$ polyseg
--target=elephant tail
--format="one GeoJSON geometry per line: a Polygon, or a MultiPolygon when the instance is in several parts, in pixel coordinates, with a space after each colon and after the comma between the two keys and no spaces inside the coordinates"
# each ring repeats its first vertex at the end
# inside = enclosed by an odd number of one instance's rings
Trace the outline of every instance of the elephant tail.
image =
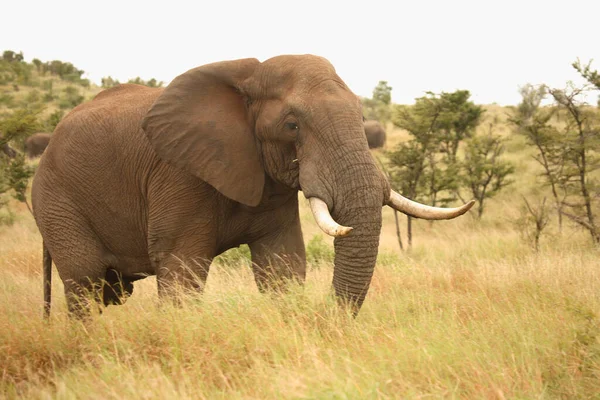
{"type": "Polygon", "coordinates": [[[44,242],[43,247],[43,287],[44,309],[44,318],[48,319],[50,315],[51,305],[51,292],[52,270],[52,258],[48,249],[44,242]]]}

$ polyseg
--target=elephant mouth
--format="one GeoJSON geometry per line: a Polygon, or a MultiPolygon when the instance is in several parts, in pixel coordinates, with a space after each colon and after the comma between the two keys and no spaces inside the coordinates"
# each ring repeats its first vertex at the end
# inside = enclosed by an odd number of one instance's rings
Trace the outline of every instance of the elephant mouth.
{"type": "MultiPolygon", "coordinates": [[[[474,205],[475,201],[472,200],[461,206],[453,208],[447,208],[433,207],[416,202],[404,197],[391,189],[389,200],[386,204],[396,210],[414,218],[419,218],[429,220],[435,220],[452,219],[464,214],[474,205]]],[[[317,197],[309,197],[309,202],[312,213],[317,225],[327,234],[334,237],[343,237],[348,235],[352,232],[353,228],[339,224],[333,219],[325,202],[317,197]]]]}
{"type": "Polygon", "coordinates": [[[277,171],[271,176],[278,182],[295,190],[302,190],[300,184],[300,168],[299,164],[298,159],[294,158],[291,162],[287,159],[284,159],[284,163],[288,164],[287,168],[277,171]]]}

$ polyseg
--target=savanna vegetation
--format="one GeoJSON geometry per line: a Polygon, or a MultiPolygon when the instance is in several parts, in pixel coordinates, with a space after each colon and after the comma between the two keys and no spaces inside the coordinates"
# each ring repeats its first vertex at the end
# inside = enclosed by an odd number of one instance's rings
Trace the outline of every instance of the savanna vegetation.
{"type": "MultiPolygon", "coordinates": [[[[467,89],[449,93],[428,93],[409,106],[391,103],[391,86],[381,80],[370,99],[363,99],[365,116],[388,124],[388,138],[385,148],[372,151],[397,191],[430,205],[456,205],[473,198],[478,202],[467,215],[451,221],[412,220],[385,207],[378,263],[367,299],[356,320],[338,310],[330,294],[333,254],[331,239],[321,235],[301,194],[301,213],[309,266],[306,286],[280,297],[258,294],[249,266],[249,252],[246,246],[226,252],[213,263],[204,295],[177,308],[158,302],[154,277],[136,283],[136,291],[124,306],[107,308],[102,316],[83,322],[68,319],[60,279],[53,281],[53,314],[49,322],[42,321],[41,239],[25,201],[30,197],[27,184],[37,162],[3,157],[0,179],[3,218],[0,227],[0,396],[10,398],[417,398],[595,398],[600,392],[600,348],[599,189],[600,104],[595,104],[600,87],[596,69],[576,61],[572,75],[585,77],[588,85],[557,88],[531,84],[521,88],[522,102],[512,107],[473,104],[467,89]]],[[[0,133],[13,144],[62,109],[59,104],[67,86],[74,88],[87,100],[100,90],[72,66],[52,73],[45,62],[26,64],[21,55],[12,52],[0,62],[0,79],[11,74],[11,81],[0,81],[0,95],[12,99],[0,109],[0,133]],[[36,89],[44,100],[48,85],[54,99],[41,110],[25,99],[36,89]],[[28,85],[18,72],[29,69],[28,85]],[[6,67],[17,62],[29,67],[6,67]]],[[[108,76],[101,84],[108,88],[116,82],[108,76]]]]}

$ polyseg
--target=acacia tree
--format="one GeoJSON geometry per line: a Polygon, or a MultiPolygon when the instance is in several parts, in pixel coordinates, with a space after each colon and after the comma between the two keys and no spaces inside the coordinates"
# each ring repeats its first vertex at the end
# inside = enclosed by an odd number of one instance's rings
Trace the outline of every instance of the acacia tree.
{"type": "Polygon", "coordinates": [[[391,95],[392,87],[388,85],[388,81],[379,81],[377,85],[374,89],[372,99],[386,105],[391,105],[391,95]]]}
{"type": "Polygon", "coordinates": [[[565,165],[562,178],[565,183],[568,199],[563,202],[562,214],[587,230],[596,244],[600,244],[600,229],[594,210],[599,187],[596,180],[592,178],[594,172],[600,169],[600,159],[598,155],[600,148],[600,118],[597,111],[590,108],[586,102],[582,99],[582,95],[591,89],[588,84],[578,88],[569,82],[566,89],[549,89],[559,113],[564,119],[564,126],[561,130],[562,136],[561,145],[563,149],[563,161],[565,165]]]}
{"type": "MultiPolygon", "coordinates": [[[[425,166],[426,151],[418,140],[409,140],[411,141],[399,144],[394,151],[387,153],[389,159],[390,171],[390,184],[395,190],[405,194],[409,198],[416,199],[420,196],[421,179],[425,166]]],[[[412,247],[412,216],[407,216],[407,227],[408,247],[412,247]]]]}
{"type": "Polygon", "coordinates": [[[600,167],[600,116],[596,110],[585,102],[585,95],[594,90],[600,90],[600,76],[597,71],[591,69],[591,64],[584,65],[578,60],[571,65],[587,80],[588,84],[576,86],[570,81],[564,89],[549,88],[543,85],[536,88],[529,84],[521,89],[522,101],[517,110],[515,117],[511,119],[520,134],[525,135],[529,144],[535,147],[537,151],[535,158],[543,168],[546,182],[551,188],[559,217],[559,228],[562,227],[562,219],[563,215],[588,231],[594,243],[600,244],[600,229],[595,212],[597,205],[599,187],[594,174],[600,167]],[[550,95],[554,103],[552,108],[541,108],[540,103],[546,94],[550,95]]]}
{"type": "MultiPolygon", "coordinates": [[[[7,203],[6,194],[11,192],[13,197],[19,201],[24,202],[29,209],[26,199],[25,194],[29,178],[33,175],[33,169],[26,164],[24,154],[20,153],[14,153],[12,159],[0,154],[0,207],[6,207],[7,203]]],[[[12,141],[17,141],[22,140],[30,134],[38,130],[39,126],[37,119],[39,110],[20,109],[0,121],[0,147],[7,145],[12,141]]]]}
{"type": "Polygon", "coordinates": [[[391,119],[391,95],[392,87],[389,86],[387,81],[379,81],[373,91],[372,98],[363,98],[361,99],[363,106],[363,114],[365,118],[380,121],[384,126],[391,119]]]}
{"type": "MultiPolygon", "coordinates": [[[[394,125],[407,131],[412,138],[408,141],[400,144],[392,151],[387,153],[392,186],[411,199],[424,201],[432,205],[446,205],[455,200],[460,185],[459,174],[460,165],[456,160],[458,147],[465,137],[471,136],[485,110],[469,101],[470,92],[466,91],[457,91],[453,93],[442,93],[438,95],[428,92],[426,96],[416,99],[415,106],[397,106],[393,118],[394,125]]],[[[408,216],[408,246],[412,245],[412,218],[408,216]]]]}
{"type": "Polygon", "coordinates": [[[503,160],[501,156],[504,152],[503,139],[493,133],[494,124],[490,123],[485,134],[474,136],[466,141],[465,158],[462,164],[464,173],[462,177],[466,187],[478,202],[478,210],[477,214],[480,219],[484,210],[485,200],[494,196],[503,188],[512,183],[509,177],[514,171],[514,166],[507,161],[503,160]]]}
{"type": "Polygon", "coordinates": [[[522,100],[517,107],[515,115],[508,120],[515,126],[517,132],[525,137],[529,145],[535,147],[537,152],[533,157],[543,169],[542,176],[551,190],[557,212],[559,229],[562,230],[562,213],[564,202],[567,196],[566,183],[571,179],[567,174],[565,162],[563,140],[562,134],[550,122],[556,114],[556,108],[552,107],[543,109],[539,106],[548,93],[548,89],[543,85],[537,87],[529,84],[520,88],[522,100]]]}
{"type": "Polygon", "coordinates": [[[458,90],[451,93],[441,93],[439,99],[442,104],[441,111],[437,121],[438,128],[440,132],[440,151],[446,155],[449,164],[455,164],[457,152],[460,144],[463,140],[472,137],[481,121],[484,111],[483,107],[476,105],[471,101],[469,101],[470,93],[468,90],[458,90]]]}
{"type": "Polygon", "coordinates": [[[540,238],[549,221],[548,210],[545,197],[536,205],[532,205],[530,201],[524,196],[523,197],[524,204],[521,208],[521,216],[517,219],[516,224],[524,237],[530,241],[531,241],[535,252],[539,252],[540,238]]]}
{"type": "Polygon", "coordinates": [[[587,80],[591,85],[595,86],[596,89],[600,90],[600,73],[596,70],[591,70],[591,62],[585,65],[584,65],[578,60],[572,64],[573,68],[577,70],[583,78],[587,80]]]}

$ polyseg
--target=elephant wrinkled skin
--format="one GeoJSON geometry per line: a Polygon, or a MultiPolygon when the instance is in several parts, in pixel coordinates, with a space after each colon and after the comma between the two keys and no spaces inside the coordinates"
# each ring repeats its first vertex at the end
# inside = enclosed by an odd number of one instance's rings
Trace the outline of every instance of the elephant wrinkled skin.
{"type": "MultiPolygon", "coordinates": [[[[310,55],[278,56],[263,62],[251,58],[208,64],[182,73],[165,89],[126,84],[103,91],[90,102],[78,106],[60,122],[35,174],[32,192],[35,219],[43,238],[46,316],[50,305],[50,266],[53,259],[65,287],[69,310],[77,315],[86,315],[91,304],[76,301],[81,291],[91,289],[99,303],[120,304],[133,290],[133,281],[156,274],[160,297],[171,297],[173,285],[201,292],[213,258],[228,249],[246,243],[251,249],[254,277],[260,290],[277,289],[288,280],[305,281],[306,260],[298,207],[298,190],[310,199],[318,224],[336,237],[333,287],[339,300],[358,312],[369,287],[377,255],[383,205],[390,203],[390,187],[371,156],[365,136],[360,102],[324,58],[310,55]]],[[[401,198],[400,205],[407,201],[416,217],[424,206],[401,198]]],[[[434,219],[450,218],[445,209],[435,211],[434,219]]],[[[458,211],[465,212],[469,204],[458,211]]]]}

